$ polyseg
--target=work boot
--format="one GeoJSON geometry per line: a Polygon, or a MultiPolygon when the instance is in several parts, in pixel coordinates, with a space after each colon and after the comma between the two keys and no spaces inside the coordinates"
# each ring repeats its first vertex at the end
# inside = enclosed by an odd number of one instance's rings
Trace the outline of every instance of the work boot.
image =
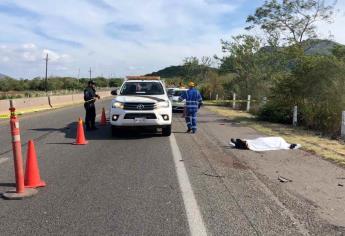
{"type": "Polygon", "coordinates": [[[186,132],[187,133],[189,133],[193,130],[190,128],[188,128],[186,132]]]}

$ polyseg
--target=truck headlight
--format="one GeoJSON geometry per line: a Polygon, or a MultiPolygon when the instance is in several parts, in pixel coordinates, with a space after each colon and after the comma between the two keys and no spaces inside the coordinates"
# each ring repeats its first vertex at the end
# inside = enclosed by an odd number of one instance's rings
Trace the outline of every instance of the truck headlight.
{"type": "Polygon", "coordinates": [[[160,108],[168,108],[170,104],[169,101],[165,101],[163,102],[158,102],[157,107],[160,108]]]}
{"type": "Polygon", "coordinates": [[[119,102],[115,102],[112,104],[112,108],[116,108],[123,109],[124,107],[124,103],[119,102]]]}

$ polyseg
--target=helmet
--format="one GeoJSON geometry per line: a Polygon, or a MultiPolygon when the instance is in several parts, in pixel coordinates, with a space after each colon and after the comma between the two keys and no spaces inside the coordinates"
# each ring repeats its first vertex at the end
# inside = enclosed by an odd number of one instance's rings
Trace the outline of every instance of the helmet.
{"type": "Polygon", "coordinates": [[[191,87],[195,87],[195,83],[191,81],[191,82],[188,83],[188,86],[191,87]]]}

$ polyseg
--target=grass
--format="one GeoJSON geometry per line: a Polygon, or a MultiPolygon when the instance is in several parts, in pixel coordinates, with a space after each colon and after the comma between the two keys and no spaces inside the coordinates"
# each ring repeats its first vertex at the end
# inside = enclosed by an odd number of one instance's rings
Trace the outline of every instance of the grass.
{"type": "Polygon", "coordinates": [[[332,140],[326,137],[322,136],[316,132],[307,130],[300,128],[293,128],[292,126],[267,122],[259,121],[252,115],[246,112],[235,110],[230,109],[226,107],[214,106],[207,106],[208,109],[221,115],[227,117],[236,122],[239,122],[248,126],[264,134],[271,136],[278,136],[282,137],[290,143],[298,143],[302,145],[302,149],[311,153],[322,157],[328,160],[330,160],[343,166],[345,166],[345,146],[343,141],[339,140],[332,140]]]}

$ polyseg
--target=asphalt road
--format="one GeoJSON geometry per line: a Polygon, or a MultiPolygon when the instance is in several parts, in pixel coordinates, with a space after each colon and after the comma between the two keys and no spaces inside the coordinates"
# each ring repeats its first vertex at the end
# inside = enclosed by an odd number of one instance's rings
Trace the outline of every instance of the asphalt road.
{"type": "MultiPolygon", "coordinates": [[[[83,107],[79,106],[28,115],[20,119],[23,148],[23,154],[26,150],[26,143],[30,138],[35,141],[42,178],[47,182],[47,187],[39,189],[39,193],[32,198],[19,201],[0,200],[0,235],[191,235],[265,235],[307,235],[311,232],[299,218],[282,204],[280,200],[247,168],[226,152],[225,148],[211,136],[207,126],[211,119],[219,119],[213,114],[202,112],[199,132],[194,135],[184,133],[185,127],[180,114],[175,114],[172,137],[162,137],[158,134],[148,133],[137,134],[131,133],[117,137],[111,137],[109,127],[102,127],[98,130],[85,134],[90,143],[85,146],[72,146],[75,136],[76,120],[84,115],[83,107]]],[[[0,124],[0,193],[13,188],[14,179],[9,126],[3,120],[0,124]]],[[[98,115],[103,106],[107,108],[108,100],[97,103],[98,115]]],[[[319,235],[326,235],[321,230],[319,235]]]]}

